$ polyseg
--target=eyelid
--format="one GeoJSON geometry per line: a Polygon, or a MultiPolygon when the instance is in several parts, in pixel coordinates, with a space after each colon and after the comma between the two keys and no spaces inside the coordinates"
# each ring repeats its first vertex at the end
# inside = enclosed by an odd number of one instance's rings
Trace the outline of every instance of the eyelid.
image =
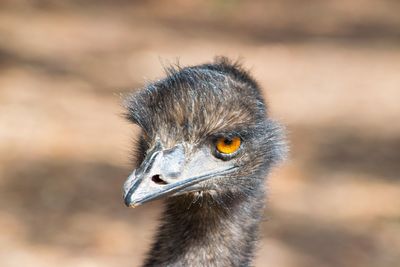
{"type": "Polygon", "coordinates": [[[222,138],[222,137],[226,138],[230,138],[239,137],[242,141],[243,139],[243,133],[242,135],[241,131],[230,131],[228,132],[220,132],[212,135],[212,138],[215,140],[219,139],[217,138],[222,138]]]}
{"type": "Polygon", "coordinates": [[[232,137],[222,136],[216,137],[212,143],[212,148],[211,148],[214,155],[216,157],[222,160],[229,160],[237,156],[242,148],[243,142],[242,138],[239,137],[241,136],[233,135],[232,137]],[[224,152],[219,150],[218,147],[218,141],[222,139],[220,138],[226,139],[230,139],[239,138],[239,144],[237,148],[235,148],[235,150],[230,153],[224,153],[224,152]]]}

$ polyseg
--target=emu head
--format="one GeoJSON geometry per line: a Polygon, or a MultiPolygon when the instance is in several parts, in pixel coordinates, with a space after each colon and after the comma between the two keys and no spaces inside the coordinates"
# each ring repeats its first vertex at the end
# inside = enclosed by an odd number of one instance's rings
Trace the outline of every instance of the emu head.
{"type": "Polygon", "coordinates": [[[137,151],[137,167],[124,184],[124,198],[127,206],[136,206],[161,197],[169,197],[186,194],[207,193],[217,195],[221,194],[250,192],[257,187],[262,187],[265,175],[271,165],[281,159],[284,154],[281,129],[277,124],[268,118],[266,107],[257,84],[238,64],[232,64],[226,58],[217,59],[214,63],[175,69],[168,69],[166,78],[155,82],[128,98],[126,102],[128,119],[142,128],[137,151]]]}

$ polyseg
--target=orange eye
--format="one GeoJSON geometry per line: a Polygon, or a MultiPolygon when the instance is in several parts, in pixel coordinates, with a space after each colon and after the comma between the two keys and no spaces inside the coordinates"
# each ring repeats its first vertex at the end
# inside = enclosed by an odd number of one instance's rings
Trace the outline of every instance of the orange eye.
{"type": "Polygon", "coordinates": [[[241,139],[238,137],[229,138],[221,137],[222,138],[218,138],[216,143],[216,147],[219,152],[225,154],[231,154],[237,151],[239,148],[241,144],[241,139]]]}

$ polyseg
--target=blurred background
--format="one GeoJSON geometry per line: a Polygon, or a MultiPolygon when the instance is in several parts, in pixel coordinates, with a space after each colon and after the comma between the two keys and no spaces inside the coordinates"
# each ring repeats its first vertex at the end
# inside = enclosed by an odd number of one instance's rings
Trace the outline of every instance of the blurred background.
{"type": "Polygon", "coordinates": [[[132,210],[124,207],[121,195],[122,184],[132,168],[129,158],[133,139],[138,130],[122,118],[121,98],[144,85],[144,81],[163,77],[163,65],[177,62],[186,65],[208,62],[217,54],[241,60],[263,86],[273,117],[287,125],[291,148],[290,160],[273,173],[268,182],[269,198],[262,227],[262,236],[254,266],[305,267],[400,267],[400,2],[393,0],[347,0],[327,1],[285,0],[255,1],[227,0],[118,1],[96,0],[74,1],[3,0],[0,4],[0,266],[61,266],[87,267],[94,266],[140,266],[152,238],[163,203],[155,202],[132,210]]]}

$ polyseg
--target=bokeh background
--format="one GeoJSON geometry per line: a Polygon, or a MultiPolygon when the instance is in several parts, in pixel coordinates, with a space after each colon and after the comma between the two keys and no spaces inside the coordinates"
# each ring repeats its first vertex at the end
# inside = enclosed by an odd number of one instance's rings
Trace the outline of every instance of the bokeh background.
{"type": "Polygon", "coordinates": [[[273,117],[286,124],[291,145],[290,159],[270,177],[268,206],[262,226],[262,236],[254,266],[305,267],[400,267],[400,2],[393,0],[351,0],[323,1],[289,0],[251,1],[231,0],[111,1],[101,0],[71,1],[1,0],[0,5],[0,267],[36,266],[85,267],[139,266],[150,244],[163,203],[155,202],[133,210],[123,207],[120,188],[133,167],[129,159],[133,138],[138,130],[121,117],[121,100],[124,95],[141,87],[145,81],[163,77],[163,65],[179,62],[183,65],[207,62],[218,54],[241,60],[263,86],[273,117]]]}

